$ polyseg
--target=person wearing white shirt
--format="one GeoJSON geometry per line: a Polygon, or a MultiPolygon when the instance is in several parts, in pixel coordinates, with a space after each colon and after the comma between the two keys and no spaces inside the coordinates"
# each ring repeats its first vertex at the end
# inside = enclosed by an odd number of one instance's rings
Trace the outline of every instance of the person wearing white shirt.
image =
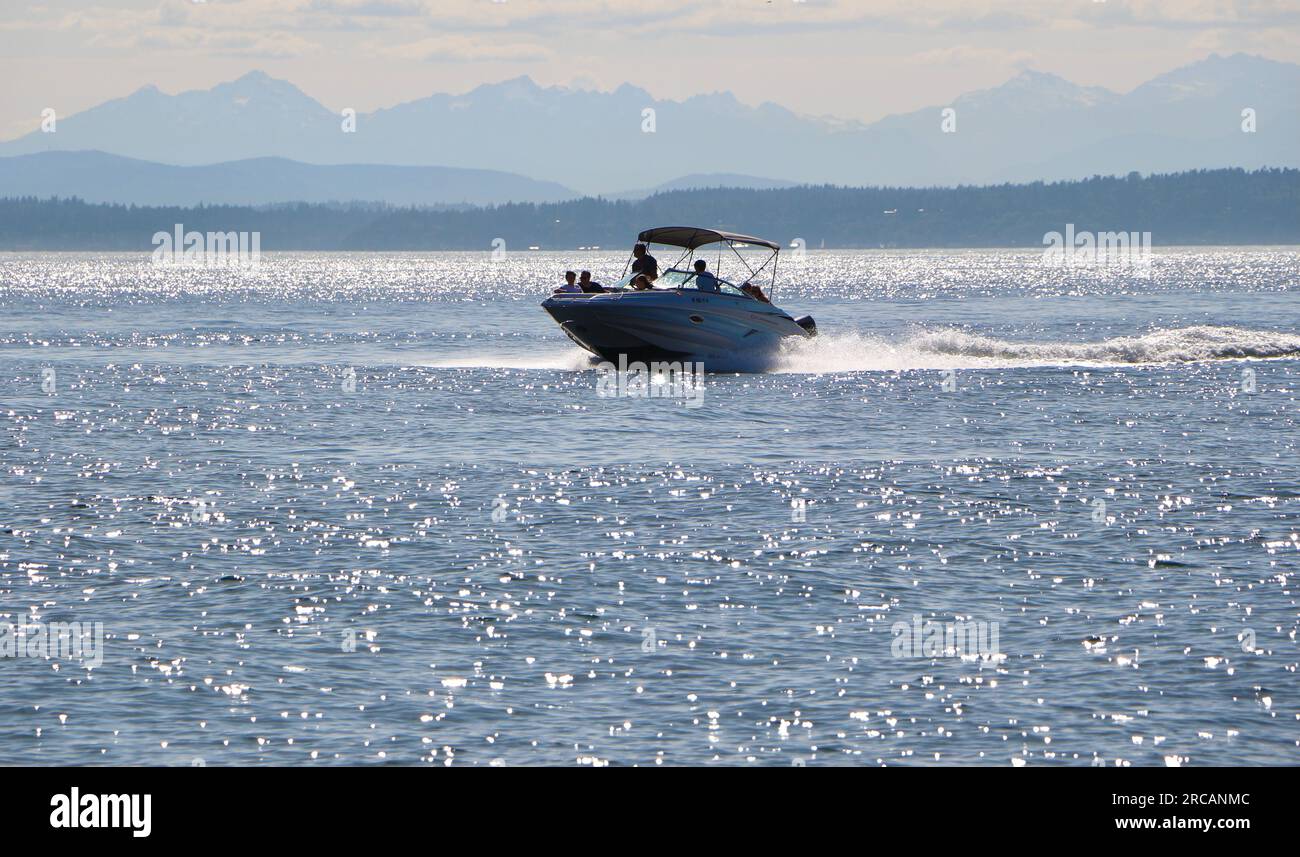
{"type": "Polygon", "coordinates": [[[584,290],[577,284],[577,274],[571,270],[565,272],[565,284],[556,290],[557,293],[580,293],[584,290]]]}

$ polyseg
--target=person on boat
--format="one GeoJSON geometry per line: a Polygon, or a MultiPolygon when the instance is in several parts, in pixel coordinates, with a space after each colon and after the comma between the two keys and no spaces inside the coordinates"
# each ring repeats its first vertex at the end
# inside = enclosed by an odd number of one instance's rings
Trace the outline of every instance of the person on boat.
{"type": "Polygon", "coordinates": [[[691,275],[695,282],[696,287],[701,291],[712,292],[719,292],[720,288],[717,279],[711,272],[707,271],[707,267],[706,260],[699,259],[694,262],[694,274],[691,275]]]}
{"type": "Polygon", "coordinates": [[[562,293],[581,292],[584,290],[576,283],[577,275],[574,271],[570,270],[565,272],[565,284],[557,289],[557,293],[562,293]]]}
{"type": "Polygon", "coordinates": [[[769,299],[762,291],[760,287],[751,282],[747,282],[739,288],[756,300],[766,303],[770,303],[769,299]]]}
{"type": "Polygon", "coordinates": [[[651,281],[643,274],[638,274],[631,280],[631,285],[633,289],[638,291],[645,290],[649,290],[653,288],[651,281]]]}
{"type": "Polygon", "coordinates": [[[584,293],[597,293],[605,291],[603,287],[600,283],[592,282],[590,271],[582,270],[579,276],[579,286],[584,293]]]}
{"type": "Polygon", "coordinates": [[[649,281],[653,282],[658,276],[657,260],[648,253],[646,245],[638,242],[633,249],[634,260],[630,269],[634,273],[644,274],[649,281]]]}

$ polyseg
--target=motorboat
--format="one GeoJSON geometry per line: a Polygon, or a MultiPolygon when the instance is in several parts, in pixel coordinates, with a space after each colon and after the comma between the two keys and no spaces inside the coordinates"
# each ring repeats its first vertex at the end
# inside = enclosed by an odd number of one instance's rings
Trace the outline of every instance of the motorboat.
{"type": "Polygon", "coordinates": [[[740,357],[771,351],[787,338],[816,336],[816,326],[810,315],[796,319],[773,303],[780,244],[764,239],[706,228],[671,226],[643,230],[637,240],[651,249],[658,245],[682,251],[679,259],[647,285],[630,258],[619,282],[598,292],[556,291],[541,305],[579,347],[607,361],[616,362],[621,358],[638,361],[707,361],[740,357]],[[746,275],[739,286],[719,275],[725,248],[733,254],[746,275]],[[695,270],[696,250],[718,244],[717,267],[707,273],[695,270]],[[751,247],[767,252],[765,262],[754,267],[741,251],[751,247]],[[771,278],[766,295],[756,281],[771,278]]]}

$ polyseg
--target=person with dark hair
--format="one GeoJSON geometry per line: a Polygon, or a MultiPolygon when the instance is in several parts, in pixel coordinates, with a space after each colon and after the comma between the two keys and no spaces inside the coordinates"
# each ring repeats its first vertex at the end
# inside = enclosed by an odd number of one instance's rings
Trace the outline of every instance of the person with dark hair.
{"type": "Polygon", "coordinates": [[[657,260],[648,253],[646,245],[642,243],[636,243],[633,249],[634,260],[631,266],[632,273],[645,275],[648,281],[653,282],[658,276],[657,260]]]}
{"type": "Polygon", "coordinates": [[[769,298],[765,295],[760,287],[750,282],[746,282],[739,288],[744,292],[756,300],[766,303],[770,303],[769,298]]]}
{"type": "Polygon", "coordinates": [[[581,292],[584,290],[576,283],[577,274],[571,270],[565,272],[565,284],[557,289],[557,293],[562,293],[581,292]]]}
{"type": "Polygon", "coordinates": [[[696,286],[700,291],[711,292],[715,293],[720,291],[719,283],[715,276],[707,270],[706,260],[699,259],[694,262],[694,272],[691,276],[694,281],[696,286]]]}
{"type": "Polygon", "coordinates": [[[632,278],[631,284],[630,284],[633,289],[638,291],[647,290],[651,290],[653,287],[651,281],[643,274],[638,274],[632,278]]]}
{"type": "Polygon", "coordinates": [[[592,281],[590,271],[582,270],[579,276],[579,286],[584,293],[599,293],[604,291],[603,286],[599,283],[592,281]]]}

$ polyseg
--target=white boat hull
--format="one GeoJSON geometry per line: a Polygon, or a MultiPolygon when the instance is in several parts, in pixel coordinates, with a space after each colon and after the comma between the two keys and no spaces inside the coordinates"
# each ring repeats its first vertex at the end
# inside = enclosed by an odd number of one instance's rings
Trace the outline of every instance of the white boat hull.
{"type": "Polygon", "coordinates": [[[704,361],[773,350],[785,337],[806,337],[813,334],[776,306],[746,297],[690,289],[586,294],[557,294],[546,300],[542,305],[579,346],[613,363],[623,354],[630,360],[683,360],[704,361]]]}

